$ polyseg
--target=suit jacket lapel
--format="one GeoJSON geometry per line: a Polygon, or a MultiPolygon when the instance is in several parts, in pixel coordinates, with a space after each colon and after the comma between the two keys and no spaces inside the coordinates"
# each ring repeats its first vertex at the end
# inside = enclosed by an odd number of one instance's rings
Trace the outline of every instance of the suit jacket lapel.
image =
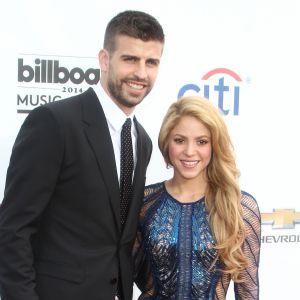
{"type": "Polygon", "coordinates": [[[82,102],[83,112],[83,119],[85,131],[89,142],[94,152],[108,192],[115,218],[115,221],[120,232],[121,231],[120,216],[120,205],[119,201],[120,197],[118,177],[115,162],[114,151],[106,119],[100,103],[94,91],[90,88],[87,92],[82,102]]]}
{"type": "Polygon", "coordinates": [[[137,162],[134,175],[133,182],[133,187],[135,192],[137,185],[141,183],[145,178],[145,172],[149,161],[149,157],[147,157],[149,150],[147,150],[148,144],[146,143],[144,135],[142,134],[141,125],[134,119],[137,132],[137,162]]]}

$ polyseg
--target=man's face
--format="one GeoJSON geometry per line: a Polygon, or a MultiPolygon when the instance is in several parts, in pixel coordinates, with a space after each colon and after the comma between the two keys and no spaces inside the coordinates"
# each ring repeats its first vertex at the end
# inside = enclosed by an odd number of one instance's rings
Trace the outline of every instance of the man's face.
{"type": "Polygon", "coordinates": [[[163,44],[158,41],[149,41],[145,42],[139,39],[132,38],[127,36],[121,35],[116,38],[115,51],[111,53],[104,49],[100,51],[99,56],[101,71],[101,82],[104,88],[109,94],[114,102],[127,114],[131,113],[136,105],[140,103],[151,90],[157,77],[158,69],[163,48],[163,44]]]}

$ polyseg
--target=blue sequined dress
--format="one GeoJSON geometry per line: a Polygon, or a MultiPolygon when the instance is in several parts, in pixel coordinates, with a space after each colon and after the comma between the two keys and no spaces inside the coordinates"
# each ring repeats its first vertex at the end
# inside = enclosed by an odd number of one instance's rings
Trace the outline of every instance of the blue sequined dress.
{"type": "MultiPolygon", "coordinates": [[[[215,241],[208,222],[208,216],[203,198],[191,203],[182,203],[173,198],[166,190],[164,183],[158,183],[145,188],[145,197],[140,216],[138,232],[134,252],[136,267],[136,283],[142,293],[138,299],[167,300],[194,300],[218,300],[225,299],[230,280],[230,276],[221,272],[221,265],[214,247],[215,241]]],[[[259,299],[258,267],[259,261],[260,237],[260,215],[256,200],[250,195],[244,192],[241,200],[246,228],[246,238],[243,248],[249,258],[249,265],[241,276],[246,280],[242,283],[235,283],[234,287],[236,299],[255,299],[259,299]]]]}

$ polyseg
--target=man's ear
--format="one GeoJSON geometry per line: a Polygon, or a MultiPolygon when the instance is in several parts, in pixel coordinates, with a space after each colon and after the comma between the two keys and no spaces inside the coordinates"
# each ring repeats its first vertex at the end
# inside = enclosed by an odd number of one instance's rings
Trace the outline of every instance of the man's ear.
{"type": "Polygon", "coordinates": [[[109,55],[107,51],[108,50],[102,49],[99,52],[98,56],[99,62],[99,63],[101,71],[107,71],[108,69],[109,59],[109,55]]]}

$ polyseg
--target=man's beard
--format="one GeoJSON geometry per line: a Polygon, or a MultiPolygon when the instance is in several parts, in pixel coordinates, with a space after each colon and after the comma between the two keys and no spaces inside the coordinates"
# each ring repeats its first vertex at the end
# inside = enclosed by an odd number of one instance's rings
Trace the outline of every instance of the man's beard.
{"type": "MultiPolygon", "coordinates": [[[[127,107],[131,108],[136,106],[137,105],[142,102],[142,101],[149,93],[151,89],[146,90],[145,94],[140,96],[128,95],[128,98],[126,97],[122,91],[122,84],[127,84],[124,82],[125,83],[120,82],[120,84],[115,83],[110,77],[108,80],[108,90],[111,96],[112,97],[120,104],[126,107],[127,107]],[[135,98],[136,101],[131,101],[129,100],[133,98],[135,98]]],[[[134,80],[137,81],[139,80],[134,80]]]]}

